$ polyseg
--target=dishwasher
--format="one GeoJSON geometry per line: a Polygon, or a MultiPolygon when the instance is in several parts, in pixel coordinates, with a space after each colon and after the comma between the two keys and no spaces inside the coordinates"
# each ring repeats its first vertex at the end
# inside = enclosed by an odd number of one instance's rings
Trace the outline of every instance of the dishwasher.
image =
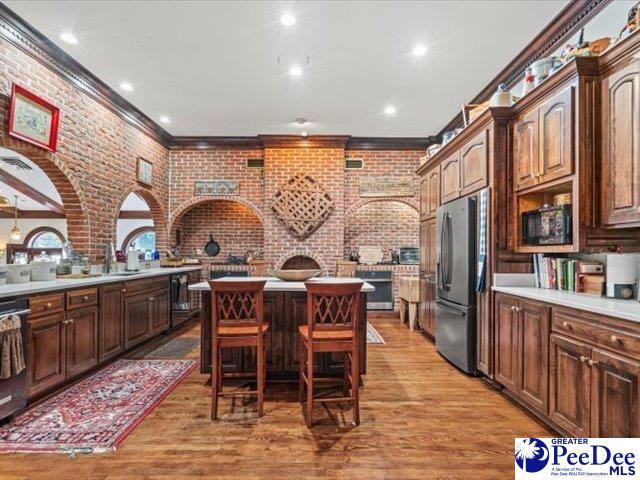
{"type": "Polygon", "coordinates": [[[21,372],[12,375],[4,379],[0,378],[0,421],[10,416],[16,412],[27,406],[27,377],[28,365],[26,365],[28,356],[27,325],[26,317],[29,312],[27,300],[15,300],[15,301],[0,302],[0,319],[10,315],[17,315],[20,319],[20,333],[24,355],[25,367],[21,372]]]}

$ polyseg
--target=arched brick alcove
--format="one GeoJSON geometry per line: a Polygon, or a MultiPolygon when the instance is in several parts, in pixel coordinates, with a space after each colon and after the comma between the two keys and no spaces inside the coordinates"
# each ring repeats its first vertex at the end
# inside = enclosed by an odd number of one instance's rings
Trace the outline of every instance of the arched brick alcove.
{"type": "Polygon", "coordinates": [[[51,181],[61,197],[65,212],[67,222],[68,238],[72,243],[75,249],[81,252],[90,252],[90,246],[91,233],[87,213],[86,205],[76,181],[65,166],[64,156],[52,153],[30,145],[22,141],[0,133],[0,146],[25,157],[37,165],[51,181]]]}

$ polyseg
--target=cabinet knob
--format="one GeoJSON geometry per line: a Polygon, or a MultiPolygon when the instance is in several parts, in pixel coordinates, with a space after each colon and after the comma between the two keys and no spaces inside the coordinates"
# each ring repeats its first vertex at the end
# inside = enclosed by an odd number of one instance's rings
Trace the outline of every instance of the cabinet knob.
{"type": "Polygon", "coordinates": [[[588,364],[591,368],[592,367],[596,365],[597,365],[597,361],[595,361],[591,359],[588,360],[588,364]]]}
{"type": "Polygon", "coordinates": [[[52,308],[52,304],[53,303],[49,302],[45,304],[44,308],[46,309],[50,309],[52,308]]]}
{"type": "Polygon", "coordinates": [[[515,311],[516,309],[516,307],[515,306],[511,306],[511,311],[515,311]]]}
{"type": "Polygon", "coordinates": [[[570,324],[566,321],[565,321],[562,323],[562,327],[565,329],[570,329],[570,324]]]}
{"type": "Polygon", "coordinates": [[[122,288],[121,291],[123,294],[126,294],[127,292],[126,288],[122,288]]]}
{"type": "Polygon", "coordinates": [[[530,176],[531,179],[535,179],[536,177],[535,173],[531,173],[530,176]]]}
{"type": "Polygon", "coordinates": [[[579,360],[583,363],[587,361],[587,358],[585,356],[581,355],[579,358],[579,360]]]}
{"type": "Polygon", "coordinates": [[[64,325],[68,325],[69,323],[69,321],[67,320],[63,320],[62,323],[64,325]]]}
{"type": "Polygon", "coordinates": [[[89,300],[89,296],[85,295],[84,297],[83,295],[83,301],[85,301],[85,302],[89,300]]]}
{"type": "Polygon", "coordinates": [[[610,339],[611,343],[615,343],[614,344],[619,342],[619,338],[615,335],[611,335],[610,339]]]}
{"type": "Polygon", "coordinates": [[[67,322],[69,324],[74,324],[74,319],[68,319],[67,322]]]}

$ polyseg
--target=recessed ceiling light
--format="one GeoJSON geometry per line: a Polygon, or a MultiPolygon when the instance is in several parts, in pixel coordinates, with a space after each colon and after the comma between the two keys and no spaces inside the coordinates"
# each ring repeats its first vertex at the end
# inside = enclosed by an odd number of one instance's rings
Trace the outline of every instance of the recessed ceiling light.
{"type": "Polygon", "coordinates": [[[72,33],[68,32],[64,32],[60,34],[60,39],[67,43],[71,44],[75,44],[74,45],[78,43],[78,39],[72,33]]]}
{"type": "Polygon", "coordinates": [[[298,76],[302,75],[303,71],[302,70],[299,66],[292,66],[289,70],[289,74],[294,77],[298,77],[298,76]]]}
{"type": "Polygon", "coordinates": [[[280,21],[282,25],[287,26],[287,27],[292,26],[296,23],[296,19],[293,15],[289,13],[285,13],[280,17],[280,21]]]}
{"type": "Polygon", "coordinates": [[[296,117],[294,120],[294,122],[298,125],[304,125],[306,122],[307,124],[307,119],[303,117],[296,117]]]}
{"type": "Polygon", "coordinates": [[[123,82],[118,86],[123,90],[129,92],[133,90],[133,86],[129,83],[127,82],[123,82]]]}
{"type": "Polygon", "coordinates": [[[167,116],[161,116],[159,119],[160,122],[164,124],[169,124],[170,122],[170,118],[167,116]]]}
{"type": "Polygon", "coordinates": [[[302,133],[301,131],[301,135],[302,137],[306,137],[308,136],[308,132],[304,131],[302,133]]]}
{"type": "Polygon", "coordinates": [[[384,111],[385,115],[391,116],[395,115],[396,111],[397,111],[395,106],[391,105],[389,105],[385,107],[384,111]]]}
{"type": "Polygon", "coordinates": [[[417,45],[413,48],[412,52],[414,56],[421,56],[425,54],[427,50],[426,46],[421,44],[418,45],[417,45]]]}

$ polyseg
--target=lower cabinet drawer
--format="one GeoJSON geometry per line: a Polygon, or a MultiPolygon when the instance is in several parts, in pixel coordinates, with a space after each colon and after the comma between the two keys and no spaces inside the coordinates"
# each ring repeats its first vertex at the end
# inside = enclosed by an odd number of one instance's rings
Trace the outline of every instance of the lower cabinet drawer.
{"type": "Polygon", "coordinates": [[[626,329],[624,324],[620,321],[583,311],[554,307],[552,311],[552,331],[583,340],[593,345],[608,349],[631,357],[640,358],[640,328],[638,333],[626,329]]]}
{"type": "Polygon", "coordinates": [[[29,298],[29,307],[31,311],[28,318],[31,318],[61,312],[64,310],[65,304],[65,295],[63,291],[59,293],[38,295],[29,298]]]}
{"type": "Polygon", "coordinates": [[[130,296],[161,289],[169,287],[169,276],[164,276],[162,277],[157,277],[146,279],[127,281],[125,284],[126,295],[130,296]]]}
{"type": "Polygon", "coordinates": [[[70,291],[66,295],[66,307],[68,310],[72,309],[92,306],[97,305],[98,301],[98,291],[97,287],[83,289],[70,291]]]}

